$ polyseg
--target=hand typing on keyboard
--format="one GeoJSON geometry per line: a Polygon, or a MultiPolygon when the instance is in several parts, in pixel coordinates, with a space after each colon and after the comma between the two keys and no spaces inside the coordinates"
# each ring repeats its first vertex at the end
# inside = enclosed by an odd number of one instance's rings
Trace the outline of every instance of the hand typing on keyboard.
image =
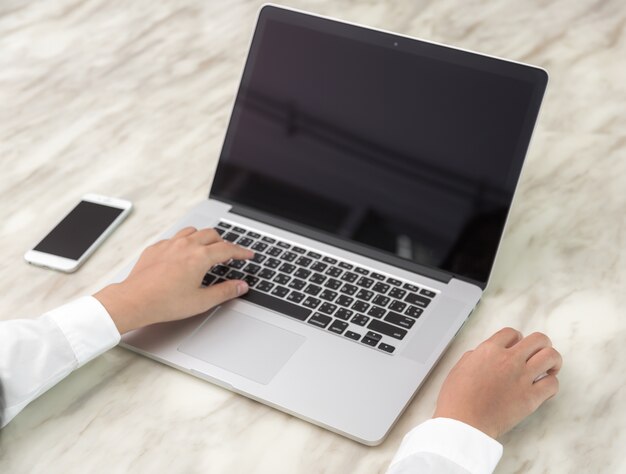
{"type": "Polygon", "coordinates": [[[199,230],[189,227],[180,231],[170,239],[161,241],[147,248],[142,254],[126,280],[117,284],[109,285],[94,295],[105,307],[121,333],[155,323],[181,319],[201,313],[226,301],[248,292],[248,284],[244,281],[233,279],[207,288],[199,286],[209,268],[235,259],[244,260],[254,258],[254,252],[250,250],[223,240],[214,229],[199,230]]]}

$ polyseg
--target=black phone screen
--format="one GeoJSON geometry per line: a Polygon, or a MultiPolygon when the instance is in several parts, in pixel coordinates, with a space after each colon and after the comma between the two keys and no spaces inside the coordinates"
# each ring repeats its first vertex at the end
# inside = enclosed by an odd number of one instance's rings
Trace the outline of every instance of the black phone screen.
{"type": "Polygon", "coordinates": [[[86,201],[81,201],[33,250],[47,253],[74,260],[78,260],[81,256],[115,220],[124,211],[122,209],[86,201]]]}

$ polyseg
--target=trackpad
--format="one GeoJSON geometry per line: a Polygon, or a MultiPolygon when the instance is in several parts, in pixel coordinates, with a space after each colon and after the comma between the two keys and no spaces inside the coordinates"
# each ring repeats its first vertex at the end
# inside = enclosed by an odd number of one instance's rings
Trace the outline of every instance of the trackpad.
{"type": "Polygon", "coordinates": [[[262,384],[267,384],[303,343],[307,338],[264,322],[227,307],[221,307],[216,310],[195,332],[178,347],[179,351],[262,384]]]}

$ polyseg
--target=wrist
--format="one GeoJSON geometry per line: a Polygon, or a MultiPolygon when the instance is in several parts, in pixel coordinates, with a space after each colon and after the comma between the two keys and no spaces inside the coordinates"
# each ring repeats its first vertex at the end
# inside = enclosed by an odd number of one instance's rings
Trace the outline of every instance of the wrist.
{"type": "Polygon", "coordinates": [[[109,285],[93,295],[104,307],[108,312],[120,335],[140,327],[138,312],[135,307],[125,288],[122,283],[118,283],[109,285]]]}

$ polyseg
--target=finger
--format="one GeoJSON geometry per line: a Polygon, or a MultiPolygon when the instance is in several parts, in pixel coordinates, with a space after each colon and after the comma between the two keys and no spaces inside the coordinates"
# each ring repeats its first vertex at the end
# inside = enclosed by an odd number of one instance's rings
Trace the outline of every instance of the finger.
{"type": "Polygon", "coordinates": [[[543,333],[536,332],[523,339],[518,343],[516,344],[514,349],[527,361],[536,353],[545,348],[552,347],[551,340],[543,333]]]}
{"type": "Polygon", "coordinates": [[[203,298],[206,302],[207,309],[218,305],[242,295],[247,292],[249,288],[247,282],[240,280],[230,280],[205,288],[199,289],[203,298]]]}
{"type": "Polygon", "coordinates": [[[243,260],[252,258],[254,256],[254,252],[250,250],[231,243],[226,241],[221,241],[204,247],[206,250],[206,254],[209,260],[209,265],[212,266],[216,264],[225,262],[231,259],[243,260]]]}
{"type": "Polygon", "coordinates": [[[505,327],[494,334],[488,339],[484,342],[492,343],[501,347],[507,348],[511,347],[517,343],[522,339],[522,334],[518,331],[510,327],[505,327]]]}
{"type": "Polygon", "coordinates": [[[557,375],[562,365],[562,358],[559,352],[550,347],[542,349],[532,356],[527,362],[527,367],[531,376],[533,381],[544,374],[553,375],[557,375]]]}
{"type": "Polygon", "coordinates": [[[553,397],[558,393],[559,389],[559,381],[555,375],[548,375],[533,384],[532,389],[536,398],[536,407],[540,406],[543,403],[547,400],[553,397]]]}
{"type": "Polygon", "coordinates": [[[179,238],[188,236],[198,231],[197,230],[196,228],[191,226],[188,226],[178,231],[172,238],[173,239],[177,239],[179,238]]]}
{"type": "Polygon", "coordinates": [[[207,245],[218,242],[222,240],[220,235],[212,228],[205,228],[189,235],[190,239],[202,245],[207,245]]]}

